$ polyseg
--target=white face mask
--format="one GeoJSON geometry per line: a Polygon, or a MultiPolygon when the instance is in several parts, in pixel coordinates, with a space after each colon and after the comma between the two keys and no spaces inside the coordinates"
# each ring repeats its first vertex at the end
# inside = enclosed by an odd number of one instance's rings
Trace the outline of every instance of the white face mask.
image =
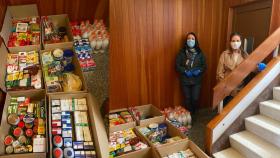
{"type": "Polygon", "coordinates": [[[241,41],[237,42],[238,41],[234,42],[231,42],[231,45],[232,49],[236,50],[240,48],[241,44],[241,41]]]}

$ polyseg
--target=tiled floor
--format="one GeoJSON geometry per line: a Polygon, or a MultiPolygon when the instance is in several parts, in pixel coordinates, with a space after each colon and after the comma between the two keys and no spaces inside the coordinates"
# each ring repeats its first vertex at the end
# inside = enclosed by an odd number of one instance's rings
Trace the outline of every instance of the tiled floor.
{"type": "Polygon", "coordinates": [[[192,128],[190,129],[189,138],[191,140],[195,143],[202,149],[204,150],[205,148],[205,134],[206,126],[211,119],[213,119],[214,116],[217,115],[217,112],[210,109],[200,109],[195,116],[195,119],[194,119],[192,128]]]}
{"type": "Polygon", "coordinates": [[[95,96],[99,104],[101,105],[103,102],[108,96],[108,85],[109,67],[108,62],[109,56],[108,52],[104,52],[106,53],[102,53],[94,54],[94,59],[97,65],[95,69],[93,71],[87,72],[84,73],[85,79],[87,83],[88,89],[89,92],[95,96]]]}

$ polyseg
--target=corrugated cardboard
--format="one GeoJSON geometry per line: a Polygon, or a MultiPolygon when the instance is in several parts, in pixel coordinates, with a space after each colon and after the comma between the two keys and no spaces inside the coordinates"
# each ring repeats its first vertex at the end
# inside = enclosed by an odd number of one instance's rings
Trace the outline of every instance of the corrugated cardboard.
{"type": "Polygon", "coordinates": [[[189,148],[192,150],[195,155],[199,158],[211,158],[203,152],[196,144],[189,140],[182,140],[170,145],[170,144],[161,145],[161,146],[155,148],[156,152],[155,151],[156,155],[155,158],[161,158],[168,155],[181,151],[185,150],[189,148]]]}
{"type": "MultiPolygon", "coordinates": [[[[73,60],[72,63],[75,67],[74,72],[74,74],[79,76],[82,82],[82,87],[81,91],[65,92],[54,92],[57,94],[72,93],[87,92],[87,86],[85,81],[84,76],[82,71],[77,57],[76,54],[73,56],[73,60]]],[[[43,52],[50,51],[51,51],[57,48],[55,45],[50,45],[48,50],[41,50],[40,52],[40,56],[43,52]]],[[[59,48],[64,50],[67,49],[72,49],[73,51],[74,53],[74,51],[72,46],[68,47],[69,46],[66,45],[62,46],[62,48],[59,48]]],[[[45,87],[48,95],[49,94],[54,94],[47,91],[46,81],[45,83],[45,87]]],[[[44,80],[45,78],[45,73],[43,72],[44,80]]],[[[43,69],[43,65],[41,61],[41,65],[43,69]]],[[[42,58],[41,59],[42,61],[42,58]]]]}
{"type": "MultiPolygon", "coordinates": [[[[169,136],[172,137],[178,136],[182,138],[183,139],[187,139],[187,137],[182,133],[177,128],[167,121],[161,121],[163,122],[158,121],[156,122],[152,122],[155,123],[166,123],[167,127],[168,132],[167,130],[169,136]]],[[[139,133],[144,137],[151,147],[156,147],[152,142],[139,131],[139,128],[144,127],[148,127],[146,126],[137,126],[136,128],[138,132],[139,133]]],[[[169,144],[174,144],[175,142],[171,143],[166,143],[169,144]]],[[[159,146],[161,146],[160,144],[159,146]]]]}
{"type": "MultiPolygon", "coordinates": [[[[0,87],[3,91],[7,92],[6,85],[5,86],[6,77],[6,73],[7,59],[8,53],[9,53],[7,49],[3,43],[2,43],[0,47],[0,54],[1,58],[0,59],[0,87]]],[[[42,82],[42,89],[44,89],[43,79],[42,82]]],[[[16,51],[14,52],[9,52],[12,53],[17,53],[21,51],[16,51]]],[[[30,51],[28,50],[20,50],[23,51],[30,51]]],[[[27,93],[30,90],[26,90],[27,93]]],[[[40,52],[37,49],[38,53],[40,52]]]]}
{"type": "MultiPolygon", "coordinates": [[[[51,100],[54,99],[60,99],[79,98],[85,98],[87,99],[88,109],[88,113],[92,132],[96,150],[97,156],[100,158],[107,158],[109,157],[109,153],[108,140],[106,130],[97,104],[96,101],[92,95],[87,93],[74,93],[70,94],[50,94],[49,97],[49,116],[52,116],[51,115],[51,109],[50,111],[51,105],[51,100]]],[[[50,152],[50,157],[52,157],[52,136],[51,132],[49,132],[50,152]]],[[[49,130],[51,130],[51,126],[50,121],[51,123],[51,118],[49,117],[49,130]]]]}
{"type": "MultiPolygon", "coordinates": [[[[148,147],[148,148],[137,151],[132,152],[124,154],[125,155],[118,156],[115,158],[151,158],[153,157],[153,153],[152,152],[151,147],[148,147]]],[[[137,136],[141,139],[141,141],[149,146],[149,145],[146,139],[134,128],[133,129],[133,130],[137,136]]]]}
{"type": "MultiPolygon", "coordinates": [[[[5,81],[6,81],[6,74],[7,68],[6,70],[7,62],[7,57],[9,52],[8,51],[4,44],[2,43],[0,47],[0,54],[1,58],[0,59],[0,87],[3,91],[7,92],[5,81]]],[[[42,80],[42,89],[44,89],[43,77],[42,80]]],[[[17,53],[20,51],[15,51],[17,52],[10,52],[13,53],[17,53]]],[[[25,90],[27,92],[31,90],[26,90],[25,90]]],[[[32,90],[34,89],[30,89],[32,90]]],[[[39,51],[38,52],[39,54],[39,51]]]]}
{"type": "Polygon", "coordinates": [[[6,81],[6,67],[7,59],[8,51],[4,44],[2,43],[0,46],[0,57],[1,55],[0,62],[0,88],[4,91],[6,92],[5,79],[6,81]]]}
{"type": "MultiPolygon", "coordinates": [[[[11,6],[7,6],[7,11],[6,9],[5,17],[3,22],[2,29],[0,33],[1,37],[3,38],[6,45],[8,45],[8,43],[9,37],[11,33],[12,23],[12,19],[16,19],[30,17],[39,16],[38,9],[36,4],[31,4],[27,5],[23,5],[11,6]]],[[[14,47],[10,47],[8,48],[10,52],[25,51],[38,50],[39,52],[40,48],[40,44],[36,45],[22,46],[14,47]]]]}
{"type": "Polygon", "coordinates": [[[149,105],[136,106],[135,108],[143,114],[147,116],[152,116],[152,118],[141,120],[136,120],[135,118],[137,125],[142,126],[146,126],[154,122],[162,122],[166,119],[164,117],[158,108],[151,104],[147,104],[149,105]]]}
{"type": "MultiPolygon", "coordinates": [[[[31,100],[40,101],[41,99],[45,99],[46,102],[46,98],[45,91],[43,90],[31,90],[27,93],[23,91],[11,92],[7,93],[6,100],[4,107],[3,113],[1,121],[0,130],[0,157],[7,157],[26,158],[35,157],[42,158],[46,158],[48,150],[48,142],[46,142],[47,144],[46,143],[47,150],[46,148],[46,153],[37,153],[19,154],[11,154],[9,155],[5,154],[5,150],[4,139],[8,134],[9,132],[10,126],[7,121],[7,116],[8,118],[7,112],[9,104],[10,106],[10,101],[11,97],[25,96],[31,98],[31,100]]],[[[47,123],[46,126],[46,140],[48,140],[48,136],[47,123]]],[[[48,115],[46,115],[46,122],[48,119],[48,115]]]]}
{"type": "Polygon", "coordinates": [[[65,42],[57,43],[48,44],[44,42],[44,29],[45,29],[43,25],[42,26],[42,41],[44,48],[44,49],[57,48],[64,48],[64,47],[68,48],[73,46],[73,38],[71,30],[70,25],[69,19],[67,14],[63,14],[59,15],[51,15],[47,16],[50,21],[53,22],[54,27],[57,28],[62,27],[66,27],[67,31],[67,35],[69,40],[69,42],[65,42]]]}
{"type": "MultiPolygon", "coordinates": [[[[117,131],[126,130],[124,129],[132,128],[136,127],[136,122],[134,121],[132,122],[130,122],[123,124],[118,125],[113,127],[109,127],[109,133],[111,133],[117,131]]],[[[121,109],[113,110],[109,112],[110,114],[113,113],[125,111],[129,111],[128,110],[127,108],[123,108],[121,109]]]]}

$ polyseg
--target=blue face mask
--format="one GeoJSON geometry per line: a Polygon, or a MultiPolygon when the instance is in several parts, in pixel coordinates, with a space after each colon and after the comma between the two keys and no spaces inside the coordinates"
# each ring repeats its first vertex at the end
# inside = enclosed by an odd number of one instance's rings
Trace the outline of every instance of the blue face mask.
{"type": "Polygon", "coordinates": [[[189,39],[189,41],[188,39],[186,43],[189,48],[193,48],[195,45],[195,40],[191,39],[189,39]]]}

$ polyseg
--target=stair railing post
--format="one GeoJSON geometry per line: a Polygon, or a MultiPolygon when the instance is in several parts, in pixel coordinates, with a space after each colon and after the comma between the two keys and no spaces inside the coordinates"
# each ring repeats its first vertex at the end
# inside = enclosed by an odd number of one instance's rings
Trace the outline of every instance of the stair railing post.
{"type": "Polygon", "coordinates": [[[279,48],[279,44],[273,52],[273,57],[277,57],[278,56],[279,48]]]}
{"type": "Polygon", "coordinates": [[[223,109],[223,100],[219,103],[218,110],[219,115],[222,111],[223,109]]]}

